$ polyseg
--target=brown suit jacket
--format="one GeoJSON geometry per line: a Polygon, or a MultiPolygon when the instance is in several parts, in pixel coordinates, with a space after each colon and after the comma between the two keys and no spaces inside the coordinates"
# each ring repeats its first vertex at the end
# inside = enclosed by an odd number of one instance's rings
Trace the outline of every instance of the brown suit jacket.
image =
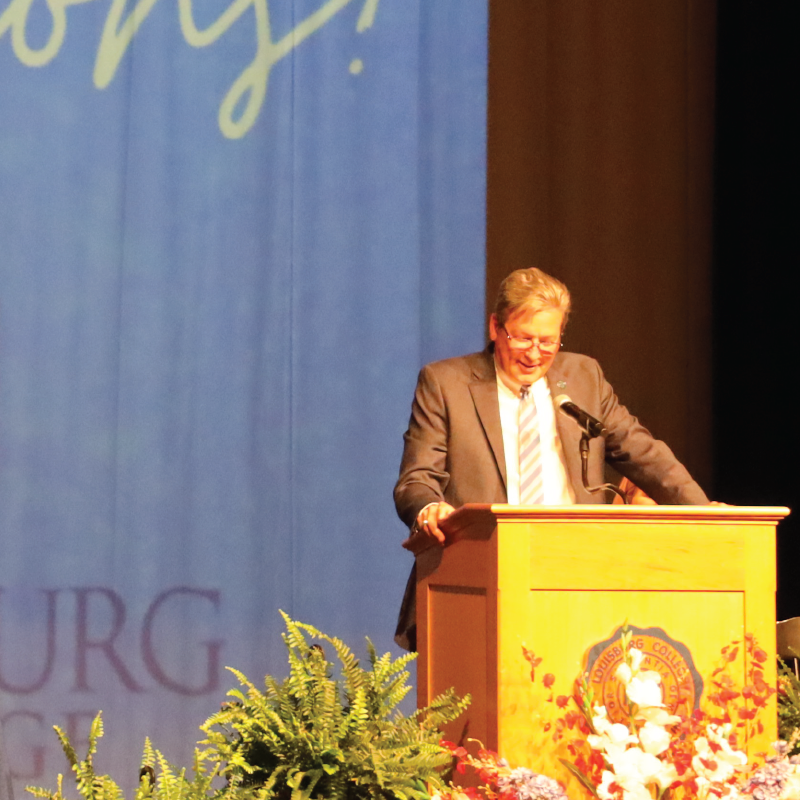
{"type": "MultiPolygon", "coordinates": [[[[444,500],[457,508],[465,503],[507,503],[505,460],[493,354],[491,350],[429,364],[420,372],[407,433],[399,478],[393,494],[399,516],[410,528],[419,511],[427,504],[444,500]]],[[[604,482],[604,462],[611,464],[660,504],[707,504],[708,498],[665,443],[655,439],[645,427],[621,405],[596,360],[573,353],[558,353],[546,376],[552,397],[567,393],[573,402],[606,425],[608,436],[590,442],[589,479],[591,486],[604,482]]],[[[580,428],[572,419],[556,414],[557,428],[566,463],[567,473],[578,503],[605,503],[606,497],[588,494],[582,485],[579,449],[580,428]]],[[[403,637],[414,621],[413,587],[409,581],[396,637],[400,644],[409,644],[403,637]]]]}

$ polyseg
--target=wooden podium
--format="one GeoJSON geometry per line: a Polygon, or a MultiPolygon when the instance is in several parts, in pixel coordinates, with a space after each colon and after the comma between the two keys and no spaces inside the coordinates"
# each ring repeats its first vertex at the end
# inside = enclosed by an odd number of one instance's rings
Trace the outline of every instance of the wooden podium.
{"type": "MultiPolygon", "coordinates": [[[[547,723],[563,713],[551,698],[571,694],[573,682],[587,667],[587,660],[626,622],[640,630],[658,629],[648,667],[662,671],[666,693],[675,692],[675,682],[690,681],[685,662],[697,670],[706,687],[723,647],[751,632],[769,657],[764,664],[765,679],[775,686],[775,528],[787,508],[578,505],[570,507],[471,505],[458,510],[446,523],[447,547],[433,547],[417,554],[418,702],[422,707],[448,686],[472,695],[467,734],[508,759],[512,765],[529,766],[566,782],[565,770],[557,761],[547,723]],[[523,646],[542,659],[531,682],[531,664],[523,657],[523,646]],[[547,672],[555,676],[555,684],[547,690],[540,679],[547,672]]],[[[748,742],[750,752],[766,751],[776,738],[775,700],[762,717],[768,729],[748,742]]],[[[741,653],[731,666],[732,675],[741,687],[747,666],[741,653]]],[[[457,738],[464,730],[460,719],[447,734],[457,738]]],[[[607,649],[601,663],[610,663],[607,649]]]]}

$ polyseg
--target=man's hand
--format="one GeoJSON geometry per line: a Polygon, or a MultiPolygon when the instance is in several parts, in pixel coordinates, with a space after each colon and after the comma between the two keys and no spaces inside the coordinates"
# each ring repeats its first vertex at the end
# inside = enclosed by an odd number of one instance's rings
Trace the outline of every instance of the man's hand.
{"type": "Polygon", "coordinates": [[[445,537],[438,524],[451,515],[456,509],[446,502],[439,502],[430,504],[421,510],[417,516],[415,523],[416,535],[431,539],[437,541],[440,545],[444,545],[445,537]]]}

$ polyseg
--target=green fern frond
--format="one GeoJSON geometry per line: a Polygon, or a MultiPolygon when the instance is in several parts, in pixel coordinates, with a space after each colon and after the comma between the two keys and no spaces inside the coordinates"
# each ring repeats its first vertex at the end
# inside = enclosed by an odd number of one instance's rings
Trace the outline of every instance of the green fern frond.
{"type": "Polygon", "coordinates": [[[39,787],[27,786],[26,791],[35,797],[46,798],[52,800],[56,800],[56,798],[61,798],[60,794],[50,792],[50,791],[39,787]]]}
{"type": "Polygon", "coordinates": [[[54,729],[57,735],[63,751],[70,765],[74,768],[79,762],[77,755],[66,734],[59,726],[53,726],[54,729]]]}
{"type": "Polygon", "coordinates": [[[379,655],[368,639],[366,667],[362,666],[354,651],[341,640],[282,614],[287,628],[284,636],[290,672],[283,682],[267,675],[263,692],[255,692],[241,675],[240,682],[249,689],[225,714],[214,714],[203,727],[223,775],[230,781],[236,779],[255,792],[249,800],[318,800],[355,800],[401,798],[415,800],[429,797],[418,777],[440,787],[437,770],[450,763],[451,753],[440,746],[438,725],[455,719],[469,701],[457,699],[452,692],[441,695],[430,709],[407,719],[396,708],[410,690],[407,667],[414,653],[393,660],[390,653],[379,655]],[[338,663],[336,669],[324,653],[331,649],[338,663]]]}
{"type": "MultiPolygon", "coordinates": [[[[429,800],[426,783],[434,790],[443,788],[439,770],[451,762],[451,753],[439,744],[439,727],[457,717],[470,700],[457,698],[451,690],[437,697],[430,707],[406,717],[397,708],[410,691],[408,666],[415,653],[394,660],[389,652],[379,655],[370,639],[366,640],[367,656],[363,664],[347,644],[307,624],[296,622],[281,612],[287,628],[283,635],[290,671],[283,681],[267,675],[261,690],[238,670],[230,670],[240,685],[227,693],[227,701],[201,725],[204,739],[195,750],[192,777],[170,765],[166,758],[146,739],[141,762],[145,775],[138,786],[134,800],[429,800]],[[225,787],[212,785],[221,777],[225,787]]],[[[83,800],[122,800],[122,794],[111,778],[94,774],[93,758],[104,729],[99,715],[91,725],[89,750],[81,761],[63,731],[56,729],[73,773],[83,800]]],[[[57,794],[35,789],[30,793],[43,800],[64,800],[60,782],[57,794]]]]}
{"type": "Polygon", "coordinates": [[[97,750],[97,741],[104,736],[104,728],[102,720],[102,712],[98,712],[94,718],[90,726],[89,741],[89,746],[87,754],[87,761],[91,760],[97,750]]]}

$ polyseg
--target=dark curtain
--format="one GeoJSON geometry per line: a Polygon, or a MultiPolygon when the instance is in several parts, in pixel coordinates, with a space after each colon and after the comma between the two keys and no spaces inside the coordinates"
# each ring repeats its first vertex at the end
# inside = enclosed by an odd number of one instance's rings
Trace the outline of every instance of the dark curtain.
{"type": "Polygon", "coordinates": [[[713,279],[714,335],[713,431],[716,497],[733,504],[788,505],[795,511],[779,528],[778,559],[778,618],[800,615],[800,588],[794,571],[800,551],[797,535],[800,531],[797,453],[798,433],[794,412],[797,314],[796,303],[797,252],[795,226],[797,169],[796,78],[796,36],[788,18],[788,7],[745,0],[727,0],[718,7],[718,38],[715,201],[715,249],[713,279]]]}

